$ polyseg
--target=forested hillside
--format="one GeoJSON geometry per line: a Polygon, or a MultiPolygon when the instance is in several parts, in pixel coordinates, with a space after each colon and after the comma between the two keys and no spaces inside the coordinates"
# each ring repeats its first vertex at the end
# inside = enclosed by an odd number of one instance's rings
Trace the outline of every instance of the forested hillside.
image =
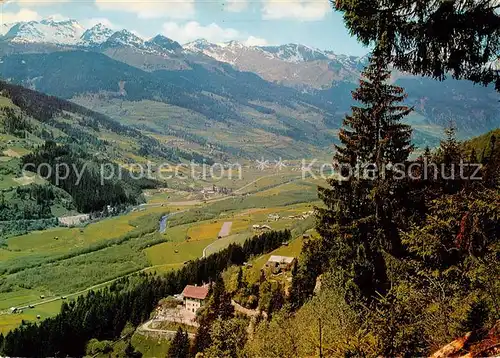
{"type": "Polygon", "coordinates": [[[118,172],[118,165],[130,161],[127,157],[141,155],[147,158],[178,162],[183,157],[192,159],[192,154],[168,147],[134,129],[123,125],[105,116],[69,102],[20,87],[0,82],[0,90],[2,102],[0,120],[3,140],[1,149],[4,156],[0,164],[3,181],[0,204],[0,220],[2,224],[2,236],[11,233],[20,233],[57,224],[56,216],[63,214],[101,212],[110,206],[119,211],[130,205],[136,205],[142,201],[142,189],[155,187],[157,183],[152,180],[132,180],[128,171],[123,168],[121,177],[111,178],[101,183],[101,165],[114,166],[118,172]],[[123,149],[117,140],[135,143],[134,147],[123,149]],[[38,177],[21,169],[25,167],[34,172],[38,172],[38,177]],[[63,168],[69,168],[67,178],[63,168]]]}

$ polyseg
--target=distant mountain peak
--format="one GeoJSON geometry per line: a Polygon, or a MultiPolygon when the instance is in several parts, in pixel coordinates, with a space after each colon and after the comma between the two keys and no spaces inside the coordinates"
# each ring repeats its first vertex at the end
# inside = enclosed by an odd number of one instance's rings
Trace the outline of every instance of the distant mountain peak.
{"type": "Polygon", "coordinates": [[[227,62],[232,62],[227,60],[223,53],[229,51],[242,51],[247,50],[258,51],[262,53],[269,59],[275,59],[287,62],[296,63],[307,62],[319,60],[328,60],[330,59],[326,52],[321,50],[304,45],[292,43],[278,46],[248,46],[236,40],[218,44],[211,43],[203,39],[199,39],[184,45],[184,49],[194,52],[201,52],[220,61],[227,62]]]}
{"type": "Polygon", "coordinates": [[[180,51],[182,50],[182,46],[177,42],[163,35],[159,34],[147,42],[148,45],[158,47],[160,51],[175,52],[180,51]]]}
{"type": "Polygon", "coordinates": [[[198,39],[191,42],[184,44],[183,47],[185,49],[194,52],[202,52],[207,49],[210,48],[219,47],[218,45],[211,43],[205,39],[198,39]]]}
{"type": "Polygon", "coordinates": [[[73,26],[81,28],[83,28],[78,22],[77,20],[73,19],[67,19],[61,20],[54,17],[48,17],[48,18],[41,20],[39,23],[46,25],[52,25],[52,26],[56,25],[62,26],[66,25],[73,26]]]}
{"type": "Polygon", "coordinates": [[[246,46],[240,42],[236,40],[232,40],[232,41],[227,42],[219,45],[219,46],[223,47],[240,48],[248,47],[246,46]]]}
{"type": "Polygon", "coordinates": [[[12,42],[19,43],[44,43],[73,45],[77,43],[85,30],[76,20],[65,20],[59,21],[53,18],[49,18],[39,21],[21,22],[14,24],[5,35],[4,38],[12,42]]]}
{"type": "Polygon", "coordinates": [[[99,23],[84,32],[80,39],[79,45],[88,46],[94,46],[99,45],[103,43],[109,39],[114,33],[114,31],[104,25],[99,23]]]}
{"type": "Polygon", "coordinates": [[[145,47],[145,40],[141,38],[133,33],[125,29],[113,33],[102,45],[106,47],[110,47],[123,46],[139,48],[141,49],[145,47]]]}
{"type": "Polygon", "coordinates": [[[203,45],[208,45],[212,44],[207,40],[202,38],[198,39],[197,39],[192,42],[193,43],[203,45]]]}
{"type": "Polygon", "coordinates": [[[299,44],[290,43],[285,45],[277,46],[263,46],[259,48],[270,56],[284,61],[296,63],[313,61],[320,60],[329,60],[328,56],[323,51],[305,45],[299,44]]]}

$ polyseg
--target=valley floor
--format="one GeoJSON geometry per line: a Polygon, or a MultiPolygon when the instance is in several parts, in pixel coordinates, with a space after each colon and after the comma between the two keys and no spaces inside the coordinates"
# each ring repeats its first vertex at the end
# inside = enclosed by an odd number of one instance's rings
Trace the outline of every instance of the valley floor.
{"type": "Polygon", "coordinates": [[[320,182],[312,180],[298,180],[297,173],[272,173],[249,179],[241,184],[232,195],[215,195],[202,200],[192,193],[168,190],[147,191],[148,203],[127,214],[74,228],[55,228],[10,238],[0,250],[0,330],[4,334],[25,321],[34,321],[58,314],[62,302],[73,300],[87,291],[105,287],[119,278],[141,272],[160,274],[181,267],[187,262],[223,249],[232,243],[241,243],[260,232],[254,225],[267,225],[274,230],[291,229],[295,238],[314,226],[314,217],[300,216],[312,210],[317,203],[316,185],[320,182]],[[169,213],[168,226],[163,235],[159,231],[159,224],[162,216],[169,213]],[[217,239],[223,225],[232,222],[228,236],[217,239]],[[280,219],[276,221],[269,221],[269,214],[279,215],[280,219]]]}

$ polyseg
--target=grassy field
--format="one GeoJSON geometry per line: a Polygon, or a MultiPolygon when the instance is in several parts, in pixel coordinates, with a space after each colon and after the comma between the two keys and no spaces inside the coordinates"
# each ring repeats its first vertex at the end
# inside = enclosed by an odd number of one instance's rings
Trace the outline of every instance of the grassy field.
{"type": "MultiPolygon", "coordinates": [[[[154,231],[158,228],[158,218],[165,212],[165,208],[150,208],[144,211],[140,211],[90,224],[83,228],[58,228],[8,239],[6,246],[0,249],[0,263],[3,273],[0,277],[0,312],[5,312],[11,307],[27,306],[40,300],[42,294],[47,300],[80,291],[97,284],[111,280],[148,267],[150,264],[144,252],[145,248],[167,240],[154,231]],[[152,234],[146,233],[152,230],[152,234]]],[[[21,314],[10,315],[0,314],[0,331],[7,331],[24,319],[33,319],[38,313],[44,318],[58,313],[60,302],[44,304],[27,310],[21,314]]]]}
{"type": "Polygon", "coordinates": [[[145,196],[148,204],[162,204],[170,202],[192,200],[196,199],[194,195],[188,192],[183,191],[179,191],[168,189],[164,189],[160,190],[149,190],[145,191],[145,196]]]}
{"type": "Polygon", "coordinates": [[[17,327],[23,320],[28,321],[38,321],[37,316],[40,316],[40,319],[46,318],[52,316],[59,311],[61,307],[62,301],[55,301],[50,303],[43,305],[38,306],[32,309],[27,309],[23,310],[23,313],[15,314],[6,314],[0,316],[0,333],[6,333],[11,330],[17,327]]]}
{"type": "Polygon", "coordinates": [[[45,262],[52,261],[67,257],[102,247],[109,241],[116,240],[129,233],[141,230],[140,226],[144,224],[145,219],[159,213],[166,212],[166,208],[150,208],[146,211],[142,211],[103,220],[96,223],[92,223],[82,228],[58,228],[35,232],[25,235],[11,238],[6,241],[6,246],[0,248],[0,272],[5,271],[9,272],[18,271],[24,268],[39,265],[45,262]]]}
{"type": "Polygon", "coordinates": [[[254,193],[282,185],[289,182],[302,178],[295,172],[286,171],[286,172],[259,177],[252,182],[243,187],[241,190],[238,190],[238,193],[243,194],[254,193]]]}
{"type": "Polygon", "coordinates": [[[135,349],[143,354],[143,357],[151,357],[149,358],[158,357],[166,357],[170,346],[170,340],[163,338],[158,338],[146,335],[136,332],[132,337],[131,342],[135,349]]]}

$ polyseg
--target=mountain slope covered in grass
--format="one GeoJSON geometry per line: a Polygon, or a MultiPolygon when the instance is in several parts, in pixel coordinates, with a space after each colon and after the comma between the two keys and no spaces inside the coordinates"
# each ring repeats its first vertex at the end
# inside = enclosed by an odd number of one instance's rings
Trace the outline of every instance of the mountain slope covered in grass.
{"type": "Polygon", "coordinates": [[[142,189],[155,187],[157,183],[150,179],[133,180],[126,169],[122,169],[122,175],[102,180],[102,168],[113,166],[118,174],[118,165],[140,158],[144,161],[148,158],[176,162],[180,160],[174,149],[164,146],[155,139],[104,116],[73,103],[23,88],[0,82],[0,175],[1,179],[0,194],[0,236],[56,225],[55,217],[74,214],[103,212],[110,207],[119,210],[142,202],[142,189]]]}

